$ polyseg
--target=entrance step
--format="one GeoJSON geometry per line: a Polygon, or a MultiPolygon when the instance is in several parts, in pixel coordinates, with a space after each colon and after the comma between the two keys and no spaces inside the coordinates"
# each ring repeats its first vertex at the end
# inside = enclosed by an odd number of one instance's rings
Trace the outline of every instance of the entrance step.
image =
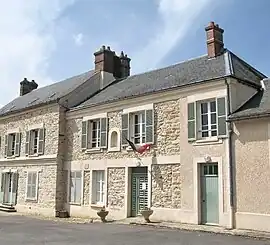
{"type": "Polygon", "coordinates": [[[0,204],[0,211],[7,212],[16,212],[16,211],[15,207],[10,205],[4,204],[0,204]]]}

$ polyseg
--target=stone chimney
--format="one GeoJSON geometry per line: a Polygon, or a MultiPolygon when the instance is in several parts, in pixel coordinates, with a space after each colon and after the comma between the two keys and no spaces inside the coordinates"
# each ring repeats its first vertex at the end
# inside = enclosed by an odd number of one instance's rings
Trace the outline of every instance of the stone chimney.
{"type": "Polygon", "coordinates": [[[28,78],[24,78],[24,80],[20,82],[20,96],[22,96],[29,93],[35,89],[39,88],[38,87],[38,85],[33,79],[31,82],[26,79],[28,78]]]}
{"type": "Polygon", "coordinates": [[[215,22],[210,22],[206,28],[205,29],[207,37],[207,46],[208,56],[209,58],[213,58],[216,57],[224,52],[223,34],[224,30],[223,29],[218,26],[220,25],[213,23],[215,22]]]}
{"type": "Polygon", "coordinates": [[[124,78],[122,77],[126,77],[130,76],[130,63],[131,59],[129,57],[128,59],[127,53],[125,56],[123,51],[122,50],[120,57],[121,69],[120,68],[121,72],[121,77],[124,78]]]}
{"type": "Polygon", "coordinates": [[[98,51],[94,53],[95,59],[95,71],[98,71],[108,73],[113,75],[113,77],[118,78],[122,78],[126,77],[130,75],[130,60],[132,60],[126,56],[128,55],[124,55],[123,50],[121,53],[120,57],[115,54],[117,53],[113,52],[108,45],[107,49],[104,45],[98,51]]]}

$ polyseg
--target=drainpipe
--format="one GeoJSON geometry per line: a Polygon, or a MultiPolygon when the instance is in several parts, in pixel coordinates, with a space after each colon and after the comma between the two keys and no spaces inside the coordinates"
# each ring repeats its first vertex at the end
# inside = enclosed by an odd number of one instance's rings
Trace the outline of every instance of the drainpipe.
{"type": "MultiPolygon", "coordinates": [[[[229,153],[228,151],[229,157],[229,173],[230,191],[230,202],[231,220],[231,227],[229,228],[234,229],[235,227],[235,221],[234,217],[235,213],[234,206],[234,182],[233,159],[233,154],[232,135],[233,132],[232,127],[232,122],[228,122],[228,143],[229,153]]],[[[231,106],[230,91],[230,87],[228,82],[226,78],[225,77],[225,82],[227,89],[227,102],[228,114],[230,115],[232,112],[231,106]]]]}

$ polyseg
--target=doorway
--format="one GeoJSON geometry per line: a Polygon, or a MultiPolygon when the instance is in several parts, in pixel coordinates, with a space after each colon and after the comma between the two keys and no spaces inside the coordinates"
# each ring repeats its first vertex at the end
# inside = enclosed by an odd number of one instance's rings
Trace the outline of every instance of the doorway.
{"type": "Polygon", "coordinates": [[[147,167],[134,167],[136,168],[132,168],[131,179],[131,216],[134,217],[140,215],[141,210],[142,210],[148,207],[148,176],[147,167]]]}
{"type": "Polygon", "coordinates": [[[15,172],[3,172],[1,175],[1,186],[0,201],[2,204],[9,205],[16,205],[17,197],[17,192],[18,178],[18,174],[15,172]]]}
{"type": "Polygon", "coordinates": [[[201,191],[201,223],[204,224],[215,225],[219,223],[219,195],[218,174],[218,164],[216,163],[212,163],[210,164],[202,164],[201,167],[200,181],[201,191]]]}

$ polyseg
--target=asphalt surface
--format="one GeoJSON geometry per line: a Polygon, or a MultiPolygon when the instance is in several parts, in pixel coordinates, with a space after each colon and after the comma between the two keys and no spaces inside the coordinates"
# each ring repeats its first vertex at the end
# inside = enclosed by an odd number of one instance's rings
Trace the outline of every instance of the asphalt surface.
{"type": "Polygon", "coordinates": [[[45,220],[41,220],[18,216],[0,216],[0,245],[14,245],[23,244],[32,245],[46,244],[53,245],[67,245],[71,244],[90,245],[136,245],[140,244],[155,245],[230,245],[257,245],[270,244],[270,241],[249,239],[241,237],[235,236],[218,235],[214,234],[164,229],[155,228],[123,225],[94,223],[90,224],[75,224],[60,222],[56,222],[45,220]]]}

